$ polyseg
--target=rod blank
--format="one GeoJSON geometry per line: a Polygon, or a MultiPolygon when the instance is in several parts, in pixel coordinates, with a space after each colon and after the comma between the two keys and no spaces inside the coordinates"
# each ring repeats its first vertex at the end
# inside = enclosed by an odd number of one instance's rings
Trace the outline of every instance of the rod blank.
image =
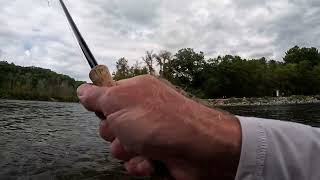
{"type": "Polygon", "coordinates": [[[93,68],[98,65],[98,64],[95,58],[89,48],[87,44],[81,34],[75,23],[72,18],[68,10],[63,1],[64,0],[59,0],[65,14],[72,29],[76,37],[81,49],[85,56],[91,68],[93,68]]]}

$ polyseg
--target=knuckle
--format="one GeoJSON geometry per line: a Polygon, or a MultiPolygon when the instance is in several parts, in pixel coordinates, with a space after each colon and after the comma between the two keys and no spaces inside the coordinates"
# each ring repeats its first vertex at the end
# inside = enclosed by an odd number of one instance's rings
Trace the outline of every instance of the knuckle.
{"type": "Polygon", "coordinates": [[[136,83],[152,81],[156,78],[154,76],[150,75],[139,75],[141,76],[137,76],[131,79],[135,81],[138,82],[136,83]]]}
{"type": "Polygon", "coordinates": [[[153,127],[153,128],[149,130],[149,133],[147,133],[143,140],[145,143],[145,145],[149,145],[153,143],[159,136],[159,131],[161,130],[157,127],[153,127]]]}
{"type": "Polygon", "coordinates": [[[110,130],[106,124],[106,123],[102,121],[100,124],[99,131],[100,137],[104,139],[105,140],[110,142],[114,140],[114,136],[113,135],[110,131],[110,130]]]}
{"type": "Polygon", "coordinates": [[[142,75],[142,80],[151,81],[155,80],[155,77],[151,75],[144,75],[143,77],[142,75]]]}
{"type": "Polygon", "coordinates": [[[133,79],[132,79],[134,83],[131,83],[131,85],[133,89],[138,88],[138,89],[148,87],[149,87],[149,85],[158,83],[157,82],[157,78],[151,75],[141,75],[143,76],[138,76],[133,79]]]}
{"type": "Polygon", "coordinates": [[[111,115],[108,115],[106,119],[110,129],[111,131],[114,127],[115,123],[114,124],[115,120],[115,115],[113,114],[109,114],[111,115]]]}
{"type": "Polygon", "coordinates": [[[101,99],[108,100],[106,99],[110,99],[110,97],[112,97],[117,96],[118,88],[120,87],[116,86],[109,89],[106,89],[102,95],[101,99]]]}

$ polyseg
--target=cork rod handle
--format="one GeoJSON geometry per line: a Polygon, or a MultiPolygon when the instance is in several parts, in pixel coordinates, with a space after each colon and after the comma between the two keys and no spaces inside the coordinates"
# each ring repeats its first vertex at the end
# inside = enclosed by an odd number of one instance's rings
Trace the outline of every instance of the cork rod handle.
{"type": "Polygon", "coordinates": [[[92,81],[94,85],[102,87],[111,87],[115,85],[115,83],[112,78],[112,76],[107,66],[103,65],[99,65],[95,67],[91,70],[89,76],[92,81]]]}

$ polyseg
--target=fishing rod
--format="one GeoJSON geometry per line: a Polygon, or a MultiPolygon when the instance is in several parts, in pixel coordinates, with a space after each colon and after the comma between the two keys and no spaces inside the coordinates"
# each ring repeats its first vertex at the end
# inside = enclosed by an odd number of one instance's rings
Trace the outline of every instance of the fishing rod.
{"type": "MultiPolygon", "coordinates": [[[[87,61],[91,68],[91,70],[89,76],[92,81],[94,85],[101,86],[111,87],[115,85],[115,83],[112,78],[111,74],[107,66],[101,65],[98,64],[87,44],[76,25],[65,4],[63,0],[59,0],[60,3],[69,23],[74,33],[82,51],[87,61]]],[[[155,175],[159,177],[164,177],[172,179],[169,171],[163,163],[159,161],[153,161],[153,164],[155,168],[155,175]]]]}
{"type": "Polygon", "coordinates": [[[107,66],[103,65],[98,65],[98,64],[87,44],[80,32],[63,1],[64,0],[59,0],[60,3],[74,34],[85,57],[91,68],[91,70],[89,76],[93,83],[94,84],[98,86],[104,86],[111,87],[115,85],[110,72],[107,66]]]}

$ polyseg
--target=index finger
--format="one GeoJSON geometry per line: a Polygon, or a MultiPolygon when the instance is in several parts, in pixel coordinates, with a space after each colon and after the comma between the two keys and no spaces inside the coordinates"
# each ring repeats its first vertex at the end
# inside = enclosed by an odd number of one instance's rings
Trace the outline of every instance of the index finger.
{"type": "Polygon", "coordinates": [[[93,85],[88,84],[84,84],[77,88],[77,95],[79,99],[81,104],[88,110],[94,112],[103,112],[103,103],[102,105],[103,98],[109,89],[106,87],[100,87],[93,85]]]}

